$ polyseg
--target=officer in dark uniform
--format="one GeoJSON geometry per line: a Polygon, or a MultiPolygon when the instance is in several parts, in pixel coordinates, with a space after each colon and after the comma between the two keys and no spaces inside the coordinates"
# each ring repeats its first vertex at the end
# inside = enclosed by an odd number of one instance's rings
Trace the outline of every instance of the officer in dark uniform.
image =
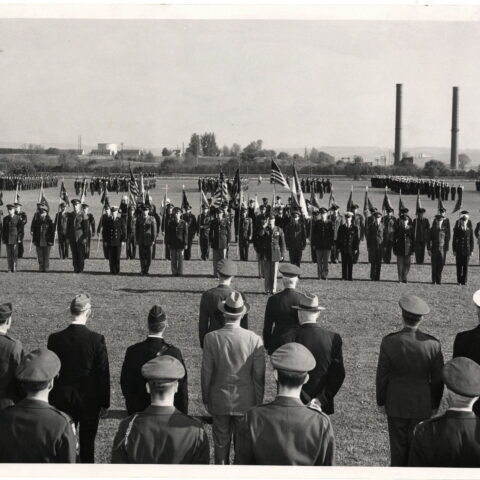
{"type": "Polygon", "coordinates": [[[202,206],[202,213],[198,217],[197,221],[197,225],[200,247],[201,259],[205,261],[209,258],[209,232],[211,220],[209,213],[209,209],[208,205],[204,204],[202,206]]]}
{"type": "Polygon", "coordinates": [[[368,254],[368,259],[371,265],[370,274],[370,279],[373,281],[379,281],[380,279],[382,260],[385,238],[385,225],[382,221],[382,216],[379,211],[375,211],[371,217],[373,219],[368,222],[368,227],[366,230],[366,239],[368,254]]]}
{"type": "Polygon", "coordinates": [[[300,211],[296,209],[293,213],[291,221],[286,226],[284,231],[286,247],[288,249],[290,258],[290,263],[300,267],[303,251],[306,246],[306,232],[304,223],[301,219],[300,215],[300,211]]]}
{"type": "Polygon", "coordinates": [[[132,203],[129,207],[125,221],[126,223],[126,232],[127,236],[126,241],[126,259],[135,259],[137,246],[136,231],[137,218],[135,205],[132,203]]]}
{"type": "Polygon", "coordinates": [[[238,233],[238,237],[240,258],[241,261],[248,261],[249,245],[253,238],[253,222],[251,218],[247,216],[247,211],[246,207],[242,205],[240,209],[240,216],[238,233]]]}
{"type": "Polygon", "coordinates": [[[391,457],[391,466],[407,466],[414,427],[420,422],[428,418],[438,409],[443,392],[442,371],[444,362],[440,342],[434,337],[424,333],[418,328],[424,316],[430,312],[429,306],[419,297],[412,295],[404,295],[399,302],[403,319],[403,329],[384,337],[381,344],[376,376],[376,399],[381,412],[387,414],[391,457]]]}
{"type": "Polygon", "coordinates": [[[23,258],[24,252],[24,247],[23,243],[24,237],[24,229],[27,222],[27,217],[26,213],[22,211],[22,204],[17,201],[14,205],[16,209],[16,215],[19,217],[20,221],[18,225],[18,258],[23,258]]]}
{"type": "Polygon", "coordinates": [[[197,231],[197,223],[195,215],[192,214],[192,208],[189,204],[185,209],[185,213],[182,215],[182,219],[186,224],[188,228],[187,242],[186,247],[184,251],[184,260],[189,261],[191,258],[191,251],[194,237],[197,231]]]}
{"type": "Polygon", "coordinates": [[[111,216],[111,209],[108,203],[104,205],[103,212],[98,225],[97,230],[97,235],[100,235],[100,231],[102,234],[102,246],[103,250],[104,258],[108,260],[108,245],[104,230],[106,224],[108,220],[111,216]]]}
{"type": "Polygon", "coordinates": [[[423,208],[418,209],[416,218],[413,220],[414,240],[414,247],[415,259],[417,264],[424,264],[425,250],[428,240],[429,233],[430,229],[430,224],[428,219],[424,217],[425,209],[423,208]]]}
{"type": "MultiPolygon", "coordinates": [[[[365,238],[365,220],[362,214],[358,212],[359,206],[358,204],[352,204],[351,209],[353,216],[352,222],[357,228],[359,232],[359,241],[362,242],[365,238]]],[[[354,264],[358,263],[359,255],[359,249],[354,256],[354,264]]]]}
{"type": "Polygon", "coordinates": [[[55,220],[55,227],[58,238],[59,258],[64,259],[68,258],[69,254],[69,248],[67,232],[68,216],[66,212],[66,205],[64,201],[59,202],[59,211],[56,215],[55,220]]]}
{"type": "MultiPolygon", "coordinates": [[[[125,398],[126,408],[129,415],[143,410],[150,405],[150,397],[146,389],[146,381],[141,374],[141,369],[143,365],[153,358],[162,355],[169,355],[176,358],[185,366],[182,355],[179,349],[164,340],[164,335],[167,324],[167,316],[161,306],[154,305],[151,309],[148,315],[148,336],[146,340],[128,347],[122,367],[120,381],[122,392],[125,398]]],[[[188,391],[187,372],[183,378],[179,379],[178,390],[175,394],[174,399],[174,406],[183,413],[188,414],[188,391]]]]}
{"type": "Polygon", "coordinates": [[[173,204],[169,203],[167,199],[167,202],[164,213],[161,226],[162,232],[164,235],[165,257],[167,260],[171,260],[170,249],[169,236],[169,231],[168,226],[173,217],[173,204]]]}
{"type": "Polygon", "coordinates": [[[435,221],[433,222],[429,233],[427,247],[428,254],[431,258],[432,278],[432,284],[441,284],[443,268],[445,263],[446,256],[449,248],[450,236],[450,225],[445,217],[443,212],[439,212],[435,217],[435,221]]]}
{"type": "Polygon", "coordinates": [[[328,264],[330,256],[330,252],[334,242],[334,230],[332,222],[327,217],[327,208],[321,207],[318,212],[321,216],[319,220],[317,217],[317,212],[315,212],[314,217],[311,222],[311,242],[312,248],[315,252],[315,257],[317,264],[317,271],[318,279],[327,280],[329,271],[328,264]]]}
{"type": "Polygon", "coordinates": [[[278,383],[278,394],[273,402],[257,406],[248,411],[241,426],[237,439],[235,463],[249,465],[286,465],[309,466],[330,466],[334,464],[335,441],[330,420],[317,406],[305,406],[300,399],[301,388],[309,380],[308,372],[315,368],[315,359],[308,349],[300,344],[291,342],[282,346],[273,353],[271,360],[278,383]]]}
{"type": "Polygon", "coordinates": [[[344,216],[345,218],[345,223],[342,223],[339,228],[336,243],[337,250],[341,253],[342,273],[342,279],[345,280],[352,281],[353,266],[354,260],[358,252],[359,248],[360,237],[358,227],[353,222],[353,214],[350,212],[346,212],[344,216]]]}
{"type": "Polygon", "coordinates": [[[7,272],[16,272],[18,259],[19,238],[19,233],[21,229],[21,219],[16,213],[14,205],[10,204],[7,207],[8,215],[3,219],[2,240],[6,246],[8,266],[7,272]]]}
{"type": "Polygon", "coordinates": [[[111,206],[112,216],[108,218],[104,227],[104,238],[107,238],[110,272],[112,274],[116,274],[120,273],[120,262],[122,246],[126,239],[126,226],[118,214],[118,207],[111,206]]]}
{"type": "Polygon", "coordinates": [[[209,236],[209,242],[212,249],[213,276],[217,279],[217,266],[219,261],[227,257],[227,252],[230,241],[230,231],[231,229],[229,221],[225,217],[225,211],[221,208],[217,208],[216,213],[216,218],[210,223],[209,236]]]}
{"type": "Polygon", "coordinates": [[[88,329],[86,323],[91,316],[91,300],[88,294],[79,294],[72,301],[70,307],[73,322],[64,330],[51,334],[47,344],[48,348],[57,354],[62,364],[59,376],[56,378],[53,389],[50,394],[50,401],[54,406],[70,415],[79,429],[80,459],[82,463],[94,463],[94,448],[100,415],[105,414],[110,405],[110,375],[108,355],[104,336],[88,329]]]}
{"type": "Polygon", "coordinates": [[[89,213],[89,208],[88,204],[84,203],[82,205],[82,210],[87,219],[88,223],[88,229],[87,240],[85,246],[85,259],[90,259],[90,254],[91,240],[95,235],[95,220],[93,214],[89,213]]]}
{"type": "Polygon", "coordinates": [[[474,237],[472,224],[469,218],[468,211],[462,210],[460,219],[455,224],[453,229],[452,250],[456,260],[457,282],[460,285],[466,285],[468,274],[468,266],[470,258],[473,254],[474,246],[474,237]]]}
{"type": "Polygon", "coordinates": [[[296,329],[299,325],[298,320],[298,312],[292,307],[300,304],[303,294],[296,289],[301,272],[300,268],[292,264],[283,264],[279,269],[283,276],[283,280],[284,289],[268,298],[265,313],[263,332],[263,339],[265,348],[270,355],[280,346],[285,343],[284,336],[289,332],[296,329]]]}
{"type": "Polygon", "coordinates": [[[480,467],[480,443],[478,437],[480,426],[480,419],[472,412],[472,406],[478,399],[480,395],[480,365],[467,357],[455,357],[443,367],[442,378],[446,386],[448,410],[442,415],[422,422],[416,426],[409,456],[409,466],[424,467],[476,468],[480,467]]]}
{"type": "Polygon", "coordinates": [[[68,238],[72,254],[72,258],[74,270],[75,273],[82,273],[84,269],[85,251],[85,246],[88,234],[88,221],[84,214],[81,211],[80,206],[81,202],[77,199],[73,199],[71,203],[74,209],[74,211],[68,214],[67,230],[68,238]]]}
{"type": "Polygon", "coordinates": [[[385,215],[382,220],[384,224],[385,237],[383,257],[384,264],[390,264],[391,260],[392,253],[394,241],[395,227],[397,221],[393,214],[395,210],[388,208],[385,215]]]}
{"type": "Polygon", "coordinates": [[[156,223],[154,217],[149,215],[149,207],[146,205],[141,205],[142,216],[137,219],[136,224],[136,238],[139,248],[139,255],[142,275],[148,275],[152,257],[152,251],[156,236],[156,223]]]}
{"type": "Polygon", "coordinates": [[[174,398],[179,382],[186,374],[184,366],[180,360],[169,355],[160,355],[147,362],[141,369],[141,373],[148,383],[147,388],[151,398],[151,404],[143,411],[128,417],[121,421],[113,443],[111,463],[185,464],[209,464],[209,445],[208,438],[200,422],[176,409],[174,405],[174,398]]]}
{"type": "Polygon", "coordinates": [[[20,398],[18,386],[15,380],[15,371],[23,357],[23,348],[21,342],[12,338],[8,334],[12,321],[12,304],[8,303],[0,305],[0,409],[17,402],[20,398]]]}
{"type": "Polygon", "coordinates": [[[54,378],[60,370],[60,361],[57,355],[45,348],[39,348],[27,354],[16,370],[16,376],[27,396],[17,404],[0,410],[0,463],[76,463],[76,439],[71,419],[68,415],[50,405],[48,401],[48,395],[52,388],[54,378]]]}
{"type": "Polygon", "coordinates": [[[173,210],[173,217],[166,228],[166,237],[167,235],[171,259],[171,272],[173,276],[183,276],[183,270],[184,252],[187,246],[188,238],[188,225],[181,217],[181,209],[176,206],[173,210]]]}

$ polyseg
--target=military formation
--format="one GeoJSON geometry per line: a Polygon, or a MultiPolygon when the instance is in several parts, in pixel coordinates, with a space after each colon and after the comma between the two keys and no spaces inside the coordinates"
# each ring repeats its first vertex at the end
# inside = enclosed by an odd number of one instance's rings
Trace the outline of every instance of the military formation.
{"type": "MultiPolygon", "coordinates": [[[[100,195],[103,195],[105,191],[118,193],[129,192],[130,177],[125,175],[110,175],[108,176],[93,176],[89,179],[76,177],[74,184],[75,192],[77,196],[81,196],[82,192],[89,192],[92,196],[96,193],[100,195]]],[[[143,172],[143,179],[145,190],[150,190],[156,188],[156,181],[155,174],[151,172],[143,172]]]]}
{"type": "Polygon", "coordinates": [[[33,175],[0,175],[0,191],[28,190],[34,190],[42,188],[40,187],[46,188],[57,187],[58,183],[58,178],[56,175],[48,174],[35,174],[33,175]]]}

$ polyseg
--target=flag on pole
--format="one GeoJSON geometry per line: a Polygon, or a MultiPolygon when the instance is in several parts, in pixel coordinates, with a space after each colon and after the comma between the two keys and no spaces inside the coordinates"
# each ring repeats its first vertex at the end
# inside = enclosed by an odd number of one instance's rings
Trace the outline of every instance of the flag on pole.
{"type": "Polygon", "coordinates": [[[186,210],[190,205],[187,198],[184,185],[182,185],[182,197],[181,208],[182,210],[186,210]]]}
{"type": "Polygon", "coordinates": [[[368,186],[366,186],[365,197],[363,210],[365,218],[366,217],[367,217],[370,211],[374,208],[368,196],[368,186]]]}
{"type": "Polygon", "coordinates": [[[271,183],[276,184],[282,185],[284,187],[288,190],[290,190],[289,184],[288,184],[286,179],[282,173],[277,163],[272,158],[271,167],[271,183]]]}
{"type": "Polygon", "coordinates": [[[224,175],[222,171],[221,170],[217,189],[212,197],[212,205],[216,207],[219,207],[224,201],[228,199],[228,196],[227,185],[224,179],[224,175]]]}
{"type": "Polygon", "coordinates": [[[107,189],[105,185],[104,190],[101,199],[102,205],[103,203],[104,209],[110,207],[110,206],[107,189]]]}
{"type": "Polygon", "coordinates": [[[202,188],[200,190],[200,199],[201,207],[203,207],[204,206],[209,207],[208,199],[207,198],[202,188]]]}
{"type": "Polygon", "coordinates": [[[405,204],[403,202],[401,194],[401,190],[400,188],[399,195],[399,205],[398,210],[399,214],[404,210],[406,209],[405,204]]]}
{"type": "Polygon", "coordinates": [[[257,194],[255,194],[254,205],[254,213],[257,213],[259,210],[259,205],[258,201],[257,194]]]}
{"type": "Polygon", "coordinates": [[[383,201],[382,206],[382,210],[384,211],[393,210],[393,208],[390,201],[387,190],[387,187],[385,187],[385,192],[383,201]]]}
{"type": "Polygon", "coordinates": [[[461,210],[462,209],[463,191],[463,187],[460,187],[462,188],[458,191],[458,195],[456,203],[453,211],[452,212],[452,213],[456,213],[456,212],[461,210]]]}
{"type": "Polygon", "coordinates": [[[64,184],[64,181],[62,180],[60,191],[60,199],[66,203],[67,204],[69,204],[69,197],[64,184]]]}
{"type": "Polygon", "coordinates": [[[305,199],[302,191],[301,186],[297,172],[295,166],[293,166],[293,182],[291,183],[295,184],[296,191],[297,197],[297,202],[305,218],[309,218],[308,210],[307,209],[305,199]]]}
{"type": "Polygon", "coordinates": [[[144,181],[143,174],[141,174],[140,189],[140,194],[142,198],[142,202],[145,203],[145,194],[146,194],[144,185],[144,181]]]}
{"type": "MultiPolygon", "coordinates": [[[[441,198],[442,197],[438,197],[438,211],[440,212],[441,210],[446,211],[445,207],[441,198]]],[[[457,205],[460,198],[460,196],[457,200],[457,205]]]]}
{"type": "Polygon", "coordinates": [[[353,186],[352,184],[349,197],[347,201],[347,205],[346,209],[347,211],[351,211],[354,209],[352,208],[353,202],[353,186]]]}
{"type": "Polygon", "coordinates": [[[334,191],[333,187],[331,187],[329,199],[328,205],[329,209],[331,207],[329,206],[336,205],[336,203],[334,195],[334,191]]]}
{"type": "Polygon", "coordinates": [[[144,201],[145,205],[149,206],[150,208],[152,205],[153,199],[149,193],[149,191],[147,188],[144,193],[144,201]]]}
{"type": "Polygon", "coordinates": [[[234,200],[235,204],[238,200],[238,205],[240,202],[239,197],[240,199],[242,189],[241,186],[240,174],[239,169],[236,170],[231,190],[231,198],[234,200]]]}
{"type": "Polygon", "coordinates": [[[129,184],[130,192],[135,198],[139,196],[139,189],[138,184],[135,178],[130,165],[129,166],[130,177],[129,184]]]}
{"type": "Polygon", "coordinates": [[[310,202],[312,207],[314,207],[318,209],[320,208],[320,205],[318,200],[317,195],[314,191],[313,187],[311,190],[310,202]]]}
{"type": "Polygon", "coordinates": [[[418,189],[417,193],[416,206],[416,213],[418,214],[420,209],[422,208],[420,198],[420,192],[418,189]]]}
{"type": "Polygon", "coordinates": [[[19,188],[19,184],[18,179],[16,183],[16,188],[14,196],[14,203],[19,203],[20,201],[19,188]]]}
{"type": "Polygon", "coordinates": [[[39,203],[47,207],[48,212],[49,210],[49,205],[44,192],[43,185],[43,177],[42,179],[41,186],[38,203],[39,203]]]}
{"type": "MultiPolygon", "coordinates": [[[[129,204],[131,204],[135,205],[136,203],[136,198],[132,193],[130,187],[130,182],[128,182],[128,198],[129,204]]],[[[105,186],[104,192],[108,191],[107,190],[107,188],[105,186]]]]}

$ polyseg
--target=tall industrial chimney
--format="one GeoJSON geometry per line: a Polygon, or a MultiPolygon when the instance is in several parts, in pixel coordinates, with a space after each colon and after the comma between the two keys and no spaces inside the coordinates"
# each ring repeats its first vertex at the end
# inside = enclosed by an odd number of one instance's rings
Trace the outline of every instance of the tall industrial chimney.
{"type": "Polygon", "coordinates": [[[458,95],[459,87],[453,86],[452,109],[452,116],[451,139],[450,167],[452,169],[457,169],[458,149],[457,137],[459,129],[458,126],[458,95]]]}
{"type": "Polygon", "coordinates": [[[401,140],[402,120],[402,84],[396,84],[396,106],[395,129],[395,140],[394,161],[394,165],[399,165],[402,157],[402,144],[401,140]]]}

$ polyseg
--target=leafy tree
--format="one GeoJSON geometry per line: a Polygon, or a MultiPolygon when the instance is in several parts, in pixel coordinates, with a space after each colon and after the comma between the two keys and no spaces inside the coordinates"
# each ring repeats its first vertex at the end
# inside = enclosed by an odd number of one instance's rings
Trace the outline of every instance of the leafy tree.
{"type": "Polygon", "coordinates": [[[225,144],[222,148],[222,154],[224,157],[228,157],[231,156],[231,152],[228,146],[226,145],[225,144]]]}
{"type": "Polygon", "coordinates": [[[360,164],[364,163],[364,160],[362,156],[358,155],[354,155],[353,159],[353,163],[356,164],[360,164]]]}
{"type": "Polygon", "coordinates": [[[209,156],[218,156],[220,152],[216,143],[215,133],[211,132],[210,133],[206,132],[200,138],[201,147],[204,155],[209,156]]]}
{"type": "Polygon", "coordinates": [[[449,173],[449,169],[447,167],[442,161],[435,160],[431,160],[426,162],[422,172],[426,177],[433,178],[439,176],[443,176],[449,173]]]}
{"type": "Polygon", "coordinates": [[[277,155],[277,159],[282,160],[288,160],[290,159],[290,155],[288,153],[284,152],[281,152],[277,155]]]}
{"type": "Polygon", "coordinates": [[[458,157],[458,165],[460,170],[465,170],[468,168],[466,167],[472,164],[471,160],[469,156],[463,153],[460,153],[458,157]]]}
{"type": "Polygon", "coordinates": [[[167,157],[171,155],[172,153],[173,152],[166,147],[164,147],[161,152],[163,157],[167,157]]]}
{"type": "Polygon", "coordinates": [[[196,157],[202,154],[202,147],[200,139],[200,137],[198,134],[194,133],[195,134],[192,134],[190,142],[188,147],[187,148],[187,152],[191,153],[192,155],[196,157]]]}
{"type": "Polygon", "coordinates": [[[234,143],[231,148],[231,154],[233,157],[237,157],[239,156],[241,151],[241,147],[239,144],[235,143],[234,143]]]}
{"type": "MultiPolygon", "coordinates": [[[[151,163],[155,161],[155,157],[151,151],[148,151],[144,156],[144,161],[147,162],[151,163]]],[[[163,156],[163,152],[162,150],[162,154],[163,156]]]]}

